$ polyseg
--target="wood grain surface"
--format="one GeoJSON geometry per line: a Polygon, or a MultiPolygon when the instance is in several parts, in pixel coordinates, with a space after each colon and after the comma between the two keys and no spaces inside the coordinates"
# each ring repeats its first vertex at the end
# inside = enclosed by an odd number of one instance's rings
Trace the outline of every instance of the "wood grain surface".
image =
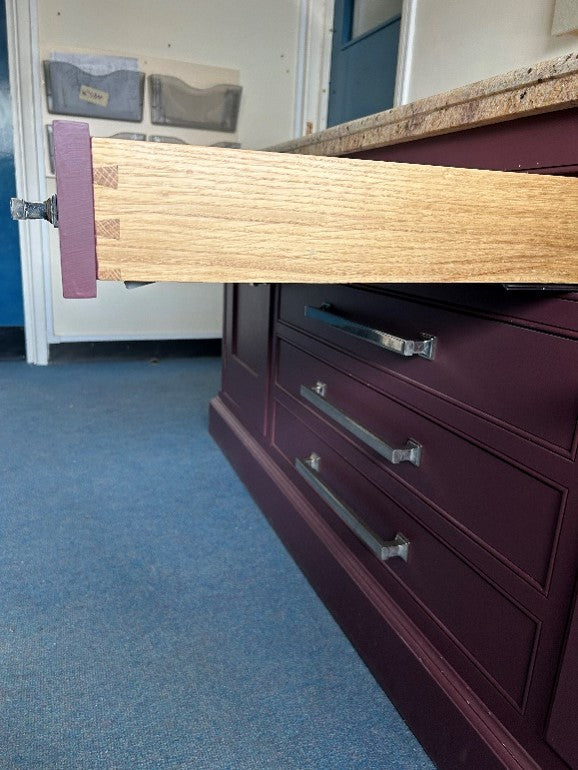
{"type": "Polygon", "coordinates": [[[98,278],[105,280],[225,282],[297,282],[302,283],[419,282],[578,283],[578,179],[567,178],[216,148],[92,139],[98,278]]]}

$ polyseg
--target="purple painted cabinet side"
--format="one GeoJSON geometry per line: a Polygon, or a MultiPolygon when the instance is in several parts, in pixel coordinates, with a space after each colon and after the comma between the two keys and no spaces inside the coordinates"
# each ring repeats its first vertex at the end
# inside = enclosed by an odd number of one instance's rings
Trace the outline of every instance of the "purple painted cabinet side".
{"type": "Polygon", "coordinates": [[[247,428],[259,435],[264,435],[267,415],[267,401],[266,397],[268,385],[270,317],[272,286],[265,284],[228,284],[225,290],[225,328],[223,358],[223,393],[238,417],[247,428]]]}

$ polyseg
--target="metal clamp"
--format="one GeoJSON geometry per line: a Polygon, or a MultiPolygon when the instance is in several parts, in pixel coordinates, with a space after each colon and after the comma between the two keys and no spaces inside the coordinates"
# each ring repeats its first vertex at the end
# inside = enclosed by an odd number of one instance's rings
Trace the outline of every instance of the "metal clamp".
{"type": "Polygon", "coordinates": [[[36,203],[30,202],[17,198],[11,198],[10,205],[10,210],[12,219],[17,220],[23,220],[44,219],[51,223],[54,227],[58,227],[58,217],[57,196],[53,195],[42,203],[36,203]]]}
{"type": "Polygon", "coordinates": [[[316,453],[312,453],[305,461],[295,459],[295,468],[305,480],[334,512],[349,528],[370,550],[379,560],[383,562],[396,557],[408,561],[410,541],[402,534],[398,532],[392,541],[384,541],[367,528],[357,515],[336,496],[319,478],[316,473],[320,467],[321,458],[316,453]]]}
{"type": "Polygon", "coordinates": [[[393,448],[325,399],[327,387],[325,383],[318,381],[311,389],[303,385],[300,388],[300,395],[310,403],[325,414],[392,464],[398,464],[402,462],[409,462],[419,467],[421,459],[422,445],[413,439],[408,439],[404,447],[393,448]]]}
{"type": "Polygon", "coordinates": [[[363,325],[345,318],[333,312],[329,312],[332,306],[325,302],[318,308],[306,305],[304,311],[305,316],[316,320],[339,329],[344,332],[397,354],[407,357],[416,355],[429,360],[434,358],[436,338],[432,335],[423,333],[420,340],[405,339],[386,332],[363,325]]]}

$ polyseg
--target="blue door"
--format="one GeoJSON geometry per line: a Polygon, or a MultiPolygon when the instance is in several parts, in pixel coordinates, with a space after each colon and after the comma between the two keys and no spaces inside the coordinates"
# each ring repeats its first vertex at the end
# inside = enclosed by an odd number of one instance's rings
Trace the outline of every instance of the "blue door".
{"type": "Polygon", "coordinates": [[[9,84],[5,3],[0,0],[0,213],[0,327],[24,327],[20,254],[17,222],[11,221],[9,213],[9,199],[15,195],[15,180],[11,108],[9,84]]]}
{"type": "Polygon", "coordinates": [[[335,125],[393,107],[401,17],[401,0],[336,0],[335,7],[328,116],[328,126],[335,125]]]}

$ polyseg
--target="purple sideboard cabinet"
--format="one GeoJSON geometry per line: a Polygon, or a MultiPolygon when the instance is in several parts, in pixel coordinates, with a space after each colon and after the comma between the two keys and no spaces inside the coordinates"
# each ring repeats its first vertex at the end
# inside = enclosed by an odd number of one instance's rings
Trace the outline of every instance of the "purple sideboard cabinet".
{"type": "MultiPolygon", "coordinates": [[[[496,285],[318,285],[227,286],[223,384],[209,411],[211,432],[292,555],[437,766],[454,770],[566,770],[578,767],[578,292],[512,291],[496,285]],[[413,354],[400,356],[392,348],[408,340],[413,354]]],[[[573,108],[358,153],[353,157],[539,173],[578,175],[578,110],[573,108]]]]}

